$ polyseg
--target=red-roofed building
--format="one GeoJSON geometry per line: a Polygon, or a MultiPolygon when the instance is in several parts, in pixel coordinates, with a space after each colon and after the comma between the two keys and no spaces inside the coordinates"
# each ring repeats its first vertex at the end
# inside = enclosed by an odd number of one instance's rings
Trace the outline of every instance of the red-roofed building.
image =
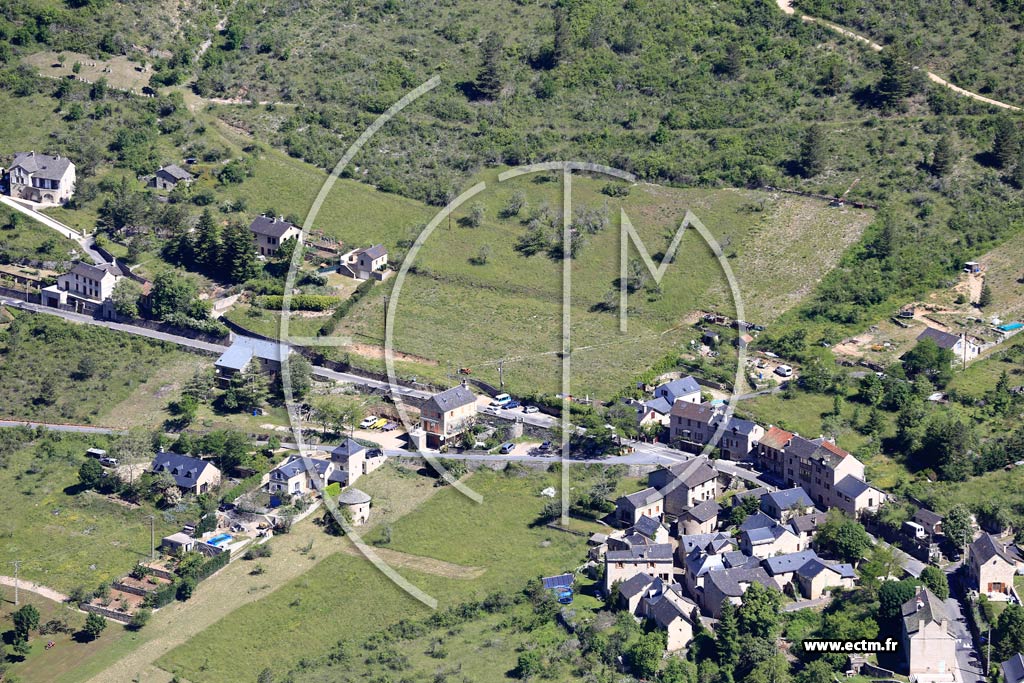
{"type": "Polygon", "coordinates": [[[773,475],[780,480],[785,478],[784,471],[784,451],[794,434],[770,424],[767,431],[752,451],[759,469],[763,472],[773,475]]]}

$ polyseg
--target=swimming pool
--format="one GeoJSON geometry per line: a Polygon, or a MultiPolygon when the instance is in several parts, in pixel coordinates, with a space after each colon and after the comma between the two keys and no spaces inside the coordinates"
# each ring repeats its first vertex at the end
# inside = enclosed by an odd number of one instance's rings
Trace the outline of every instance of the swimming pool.
{"type": "Polygon", "coordinates": [[[207,544],[219,547],[227,543],[232,540],[232,536],[229,534],[220,534],[213,537],[206,541],[207,544]]]}
{"type": "Polygon", "coordinates": [[[997,329],[1007,332],[1016,330],[1024,327],[1024,323],[1018,322],[1014,322],[999,326],[997,329]]]}

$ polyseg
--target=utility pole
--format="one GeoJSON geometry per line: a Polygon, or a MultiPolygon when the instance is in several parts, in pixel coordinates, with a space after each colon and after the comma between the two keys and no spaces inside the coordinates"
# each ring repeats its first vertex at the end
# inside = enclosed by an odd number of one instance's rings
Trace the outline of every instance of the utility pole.
{"type": "Polygon", "coordinates": [[[13,561],[12,563],[14,566],[14,605],[17,606],[19,605],[19,572],[21,560],[17,561],[13,561]]]}
{"type": "Polygon", "coordinates": [[[504,384],[503,381],[503,366],[504,360],[500,359],[498,364],[499,378],[499,388],[503,389],[504,384]]]}
{"type": "Polygon", "coordinates": [[[387,332],[386,334],[387,327],[387,315],[388,307],[390,299],[390,295],[383,295],[384,315],[383,317],[384,321],[384,330],[385,328],[384,337],[386,343],[387,332]]]}
{"type": "Polygon", "coordinates": [[[987,676],[990,669],[991,643],[991,624],[989,624],[988,633],[986,643],[986,669],[984,673],[987,676]]]}
{"type": "Polygon", "coordinates": [[[151,561],[155,561],[155,515],[148,515],[151,525],[151,561]]]}

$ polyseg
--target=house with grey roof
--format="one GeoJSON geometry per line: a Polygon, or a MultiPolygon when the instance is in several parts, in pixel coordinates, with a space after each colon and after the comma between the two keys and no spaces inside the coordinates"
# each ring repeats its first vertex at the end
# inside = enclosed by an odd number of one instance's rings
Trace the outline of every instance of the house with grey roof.
{"type": "Polygon", "coordinates": [[[645,401],[641,401],[630,398],[624,399],[624,403],[635,410],[636,425],[640,428],[646,428],[652,425],[658,425],[663,427],[667,427],[669,423],[669,416],[671,409],[671,404],[664,398],[659,397],[645,401]]]}
{"type": "MultiPolygon", "coordinates": [[[[652,621],[658,628],[666,632],[666,652],[671,653],[684,649],[693,639],[695,609],[689,610],[678,602],[671,599],[669,593],[656,598],[647,598],[646,617],[652,621]]],[[[680,596],[678,600],[688,602],[680,596]]]]}
{"type": "Polygon", "coordinates": [[[421,430],[425,433],[427,447],[438,449],[459,436],[475,423],[477,412],[476,397],[468,388],[464,383],[433,395],[421,405],[421,430]]]}
{"type": "Polygon", "coordinates": [[[115,286],[125,273],[116,263],[93,264],[77,261],[69,271],[57,277],[57,283],[41,289],[41,302],[44,306],[69,310],[90,315],[100,315],[107,319],[114,319],[116,314],[110,301],[115,286]]]}
{"type": "Polygon", "coordinates": [[[609,591],[616,582],[625,581],[640,573],[646,573],[666,581],[671,581],[673,573],[673,548],[671,544],[666,543],[635,547],[628,550],[609,550],[605,555],[605,590],[609,591]]]}
{"type": "Polygon", "coordinates": [[[681,534],[697,534],[714,532],[718,525],[718,517],[721,509],[718,503],[714,499],[704,501],[693,507],[686,510],[678,516],[677,524],[681,534]]]}
{"type": "Polygon", "coordinates": [[[761,498],[760,509],[775,519],[784,522],[793,517],[810,513],[816,508],[811,498],[802,487],[797,487],[766,493],[761,498]]]}
{"type": "Polygon", "coordinates": [[[334,472],[330,476],[330,481],[339,483],[343,486],[353,485],[364,473],[364,463],[368,449],[351,438],[346,438],[341,444],[331,450],[331,459],[335,464],[334,472]]]}
{"type": "Polygon", "coordinates": [[[913,679],[920,674],[924,680],[931,682],[957,680],[949,673],[958,669],[956,654],[957,642],[949,632],[950,619],[943,602],[925,587],[918,587],[917,594],[901,606],[903,643],[902,651],[907,674],[913,679]]]}
{"type": "Polygon", "coordinates": [[[790,526],[777,523],[773,519],[773,525],[742,530],[738,537],[740,550],[746,554],[763,559],[780,554],[799,552],[807,547],[807,540],[796,534],[790,526]]]}
{"type": "Polygon", "coordinates": [[[214,364],[218,380],[225,387],[235,375],[244,371],[253,363],[258,363],[260,371],[270,375],[275,375],[280,372],[283,358],[292,352],[291,347],[284,343],[233,334],[230,347],[218,357],[214,364]]]}
{"type": "Polygon", "coordinates": [[[249,230],[253,233],[259,256],[271,256],[275,255],[283,243],[290,239],[298,239],[302,232],[300,228],[281,217],[259,215],[250,223],[249,230]]]}
{"type": "Polygon", "coordinates": [[[189,172],[174,164],[161,167],[157,170],[149,180],[149,185],[159,190],[172,190],[180,183],[189,184],[194,180],[194,176],[189,172]]]}
{"type": "Polygon", "coordinates": [[[271,493],[284,493],[300,496],[320,491],[328,485],[335,468],[334,462],[325,458],[296,455],[292,455],[283,463],[270,472],[266,486],[267,491],[271,493]]]}
{"type": "Polygon", "coordinates": [[[722,605],[727,601],[736,606],[742,605],[742,597],[751,584],[758,583],[770,589],[782,592],[778,584],[766,571],[763,567],[745,567],[728,568],[711,571],[706,575],[701,607],[704,612],[717,619],[721,617],[722,605]]]}
{"type": "Polygon", "coordinates": [[[1015,595],[1014,580],[1018,566],[1024,563],[1016,551],[990,534],[983,533],[969,545],[968,579],[971,586],[980,593],[987,595],[989,599],[1004,601],[1015,595]]]}
{"type": "Polygon", "coordinates": [[[830,563],[816,557],[807,562],[796,571],[796,581],[804,598],[813,600],[836,588],[840,588],[848,590],[854,588],[856,576],[853,566],[847,563],[830,563]]]}
{"type": "Polygon", "coordinates": [[[726,422],[724,407],[707,404],[697,404],[679,401],[674,404],[670,413],[670,438],[684,450],[691,452],[700,452],[709,444],[713,442],[721,451],[723,458],[734,460],[742,460],[746,459],[764,434],[764,429],[754,422],[733,416],[726,422]]]}
{"type": "Polygon", "coordinates": [[[696,404],[701,403],[701,389],[699,383],[691,376],[685,376],[657,386],[654,391],[654,397],[664,399],[670,407],[678,401],[683,401],[696,404]]]}
{"type": "Polygon", "coordinates": [[[918,342],[928,339],[934,341],[939,348],[951,351],[954,357],[954,362],[966,362],[974,359],[982,352],[982,346],[980,342],[966,334],[952,334],[936,328],[928,327],[917,336],[918,342]]]}
{"type": "Polygon", "coordinates": [[[925,508],[919,508],[915,513],[913,517],[913,521],[921,525],[929,535],[933,537],[942,534],[942,528],[943,516],[925,508]]]}
{"type": "Polygon", "coordinates": [[[1003,678],[1003,683],[1024,683],[1024,654],[1018,653],[999,665],[1003,678]]]}
{"type": "Polygon", "coordinates": [[[797,571],[810,561],[818,558],[817,553],[809,548],[801,551],[772,556],[762,560],[761,564],[765,569],[776,581],[783,588],[792,581],[797,571]]]}
{"type": "Polygon", "coordinates": [[[221,482],[221,471],[212,464],[199,458],[168,452],[156,454],[150,465],[150,472],[155,474],[166,473],[173,477],[176,486],[184,492],[198,494],[208,493],[219,486],[221,482]]]}
{"type": "Polygon", "coordinates": [[[6,174],[8,194],[13,197],[39,203],[58,205],[66,203],[73,195],[76,182],[75,165],[68,159],[59,155],[48,155],[32,151],[15,154],[14,159],[6,174]]]}
{"type": "Polygon", "coordinates": [[[665,513],[678,516],[686,510],[706,501],[715,499],[719,495],[718,472],[705,457],[697,457],[685,462],[673,464],[669,467],[662,467],[651,472],[648,476],[648,485],[659,490],[665,498],[665,513]]]}
{"type": "Polygon", "coordinates": [[[618,498],[616,502],[616,517],[621,523],[634,526],[645,516],[659,520],[664,515],[664,497],[658,489],[651,487],[641,490],[618,498]]]}
{"type": "Polygon", "coordinates": [[[388,251],[381,243],[364,248],[355,249],[342,256],[338,269],[338,273],[355,279],[362,280],[374,279],[379,280],[384,280],[388,261],[388,251]]]}

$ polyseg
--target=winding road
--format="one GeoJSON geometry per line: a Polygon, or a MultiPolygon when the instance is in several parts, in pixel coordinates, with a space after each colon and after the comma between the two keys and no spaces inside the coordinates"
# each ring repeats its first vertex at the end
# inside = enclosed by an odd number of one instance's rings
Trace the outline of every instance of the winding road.
{"type": "MultiPolygon", "coordinates": [[[[1022,111],[1020,107],[986,97],[982,95],[964,89],[929,71],[925,73],[929,80],[939,85],[947,88],[958,94],[989,105],[1013,111],[1022,111]]],[[[806,23],[816,23],[832,30],[846,37],[851,38],[864,44],[872,50],[877,52],[884,50],[883,46],[862,35],[831,22],[811,16],[800,14],[800,20],[806,23]]],[[[795,15],[796,11],[792,5],[793,0],[776,0],[777,5],[781,11],[788,15],[795,15]]]]}

